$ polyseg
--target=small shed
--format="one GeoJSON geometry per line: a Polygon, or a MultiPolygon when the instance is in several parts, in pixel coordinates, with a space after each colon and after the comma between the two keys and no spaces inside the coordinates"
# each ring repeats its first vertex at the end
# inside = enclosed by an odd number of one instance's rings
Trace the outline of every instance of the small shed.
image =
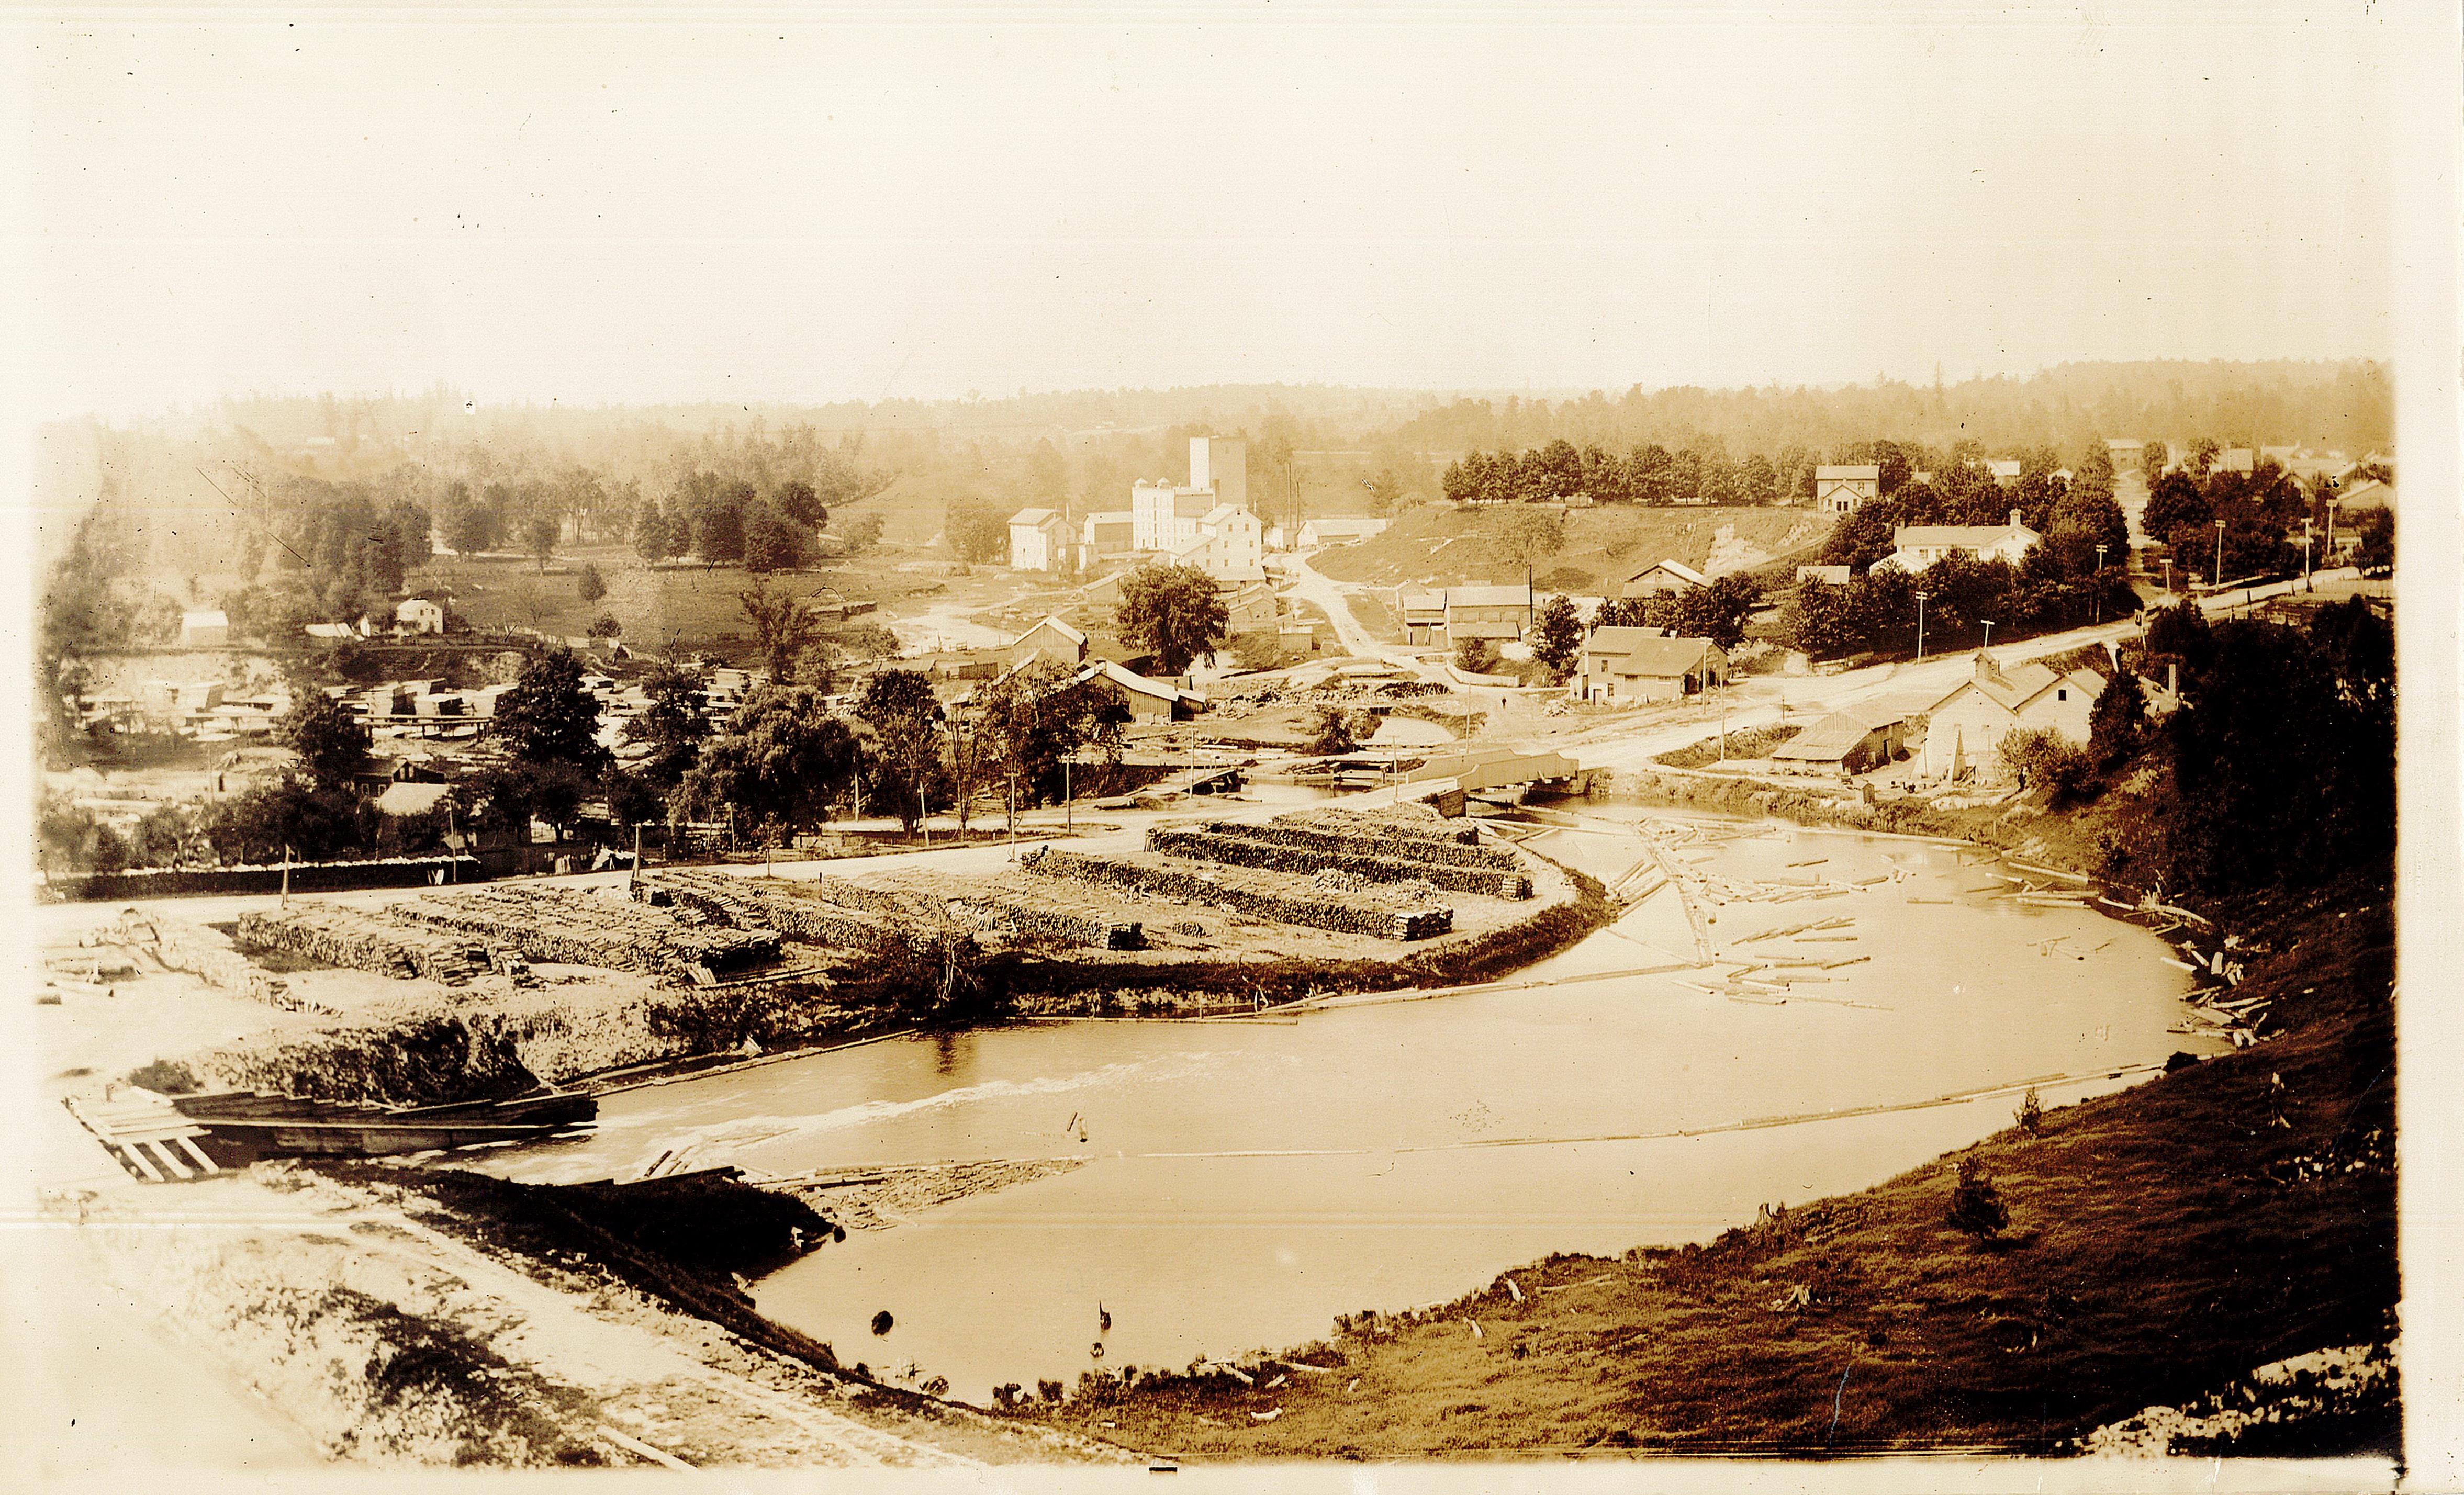
{"type": "Polygon", "coordinates": [[[1849,777],[1883,766],[1904,751],[1906,719],[1900,715],[1869,717],[1844,710],[1822,717],[1770,754],[1772,760],[1849,777]]]}
{"type": "Polygon", "coordinates": [[[184,612],[180,631],[180,645],[184,648],[221,648],[229,645],[229,619],[223,609],[198,609],[184,612]]]}

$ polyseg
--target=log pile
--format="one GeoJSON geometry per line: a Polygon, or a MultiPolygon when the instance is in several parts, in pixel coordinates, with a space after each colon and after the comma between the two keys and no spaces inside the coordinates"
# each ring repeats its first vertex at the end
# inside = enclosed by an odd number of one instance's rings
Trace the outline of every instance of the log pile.
{"type": "Polygon", "coordinates": [[[711,974],[768,963],[779,959],[781,937],[774,929],[690,928],[667,913],[642,904],[563,890],[491,889],[411,900],[388,911],[393,917],[514,947],[529,960],[590,966],[692,979],[695,966],[711,974]]]}
{"type": "Polygon", "coordinates": [[[1452,929],[1452,910],[1443,906],[1396,907],[1362,894],[1344,894],[1321,888],[1306,877],[1269,871],[1207,869],[1063,851],[1045,847],[1021,857],[1021,866],[1030,872],[1183,902],[1223,908],[1266,920],[1342,933],[1405,940],[1432,937],[1452,929]]]}
{"type": "Polygon", "coordinates": [[[986,927],[1026,943],[1086,947],[1103,950],[1133,950],[1145,947],[1141,923],[1050,906],[1001,899],[968,897],[952,899],[952,906],[986,922],[986,927]]]}
{"type": "Polygon", "coordinates": [[[1444,866],[1457,866],[1514,873],[1523,869],[1514,853],[1507,848],[1365,824],[1338,829],[1324,825],[1313,825],[1293,818],[1282,818],[1265,823],[1209,822],[1197,828],[1212,834],[1236,834],[1247,839],[1313,851],[1344,855],[1362,854],[1444,866]]]}
{"type": "Polygon", "coordinates": [[[277,952],[334,967],[365,971],[399,978],[426,978],[451,986],[464,985],[477,974],[486,956],[473,940],[390,920],[380,913],[331,905],[305,905],[285,910],[243,912],[237,922],[234,942],[240,950],[277,952]]]}
{"type": "Polygon", "coordinates": [[[1328,837],[1332,846],[1314,848],[1254,838],[1245,833],[1248,827],[1229,824],[1221,830],[1196,830],[1158,826],[1149,830],[1145,843],[1149,850],[1199,861],[1300,874],[1334,868],[1380,884],[1420,880],[1450,891],[1511,900],[1532,896],[1532,880],[1527,872],[1404,859],[1409,849],[1397,842],[1379,842],[1362,838],[1328,837]]]}
{"type": "Polygon", "coordinates": [[[1466,820],[1443,818],[1424,806],[1399,805],[1375,811],[1327,805],[1278,817],[1271,823],[1386,838],[1399,837],[1442,845],[1471,846],[1479,843],[1479,825],[1466,820]]]}
{"type": "Polygon", "coordinates": [[[211,985],[286,1010],[322,1010],[290,994],[286,982],[259,968],[219,940],[211,932],[173,919],[137,915],[123,920],[121,943],[145,946],[166,969],[195,975],[211,985]]]}
{"type": "Polygon", "coordinates": [[[769,929],[801,942],[858,950],[878,949],[909,937],[903,922],[871,912],[752,886],[749,879],[729,874],[672,870],[645,875],[636,884],[634,897],[645,903],[697,916],[697,922],[735,929],[769,929]]]}

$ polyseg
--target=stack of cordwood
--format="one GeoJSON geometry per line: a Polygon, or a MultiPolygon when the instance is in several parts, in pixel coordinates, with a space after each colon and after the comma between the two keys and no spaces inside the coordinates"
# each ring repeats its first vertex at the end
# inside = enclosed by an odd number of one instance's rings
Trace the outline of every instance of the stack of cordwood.
{"type": "Polygon", "coordinates": [[[1160,826],[1150,829],[1145,842],[1149,850],[1199,861],[1303,874],[1333,867],[1380,884],[1420,880],[1450,891],[1511,900],[1532,896],[1531,877],[1521,870],[1418,860],[1418,845],[1406,837],[1342,836],[1328,832],[1286,832],[1319,839],[1319,846],[1297,845],[1250,835],[1252,829],[1273,829],[1226,823],[1221,829],[1199,830],[1160,826]]]}
{"type": "Polygon", "coordinates": [[[1021,866],[1030,872],[1190,903],[1219,906],[1268,921],[1407,941],[1446,934],[1452,927],[1452,910],[1441,906],[1399,908],[1322,888],[1307,877],[1271,871],[1214,871],[1045,848],[1022,856],[1021,866]]]}
{"type": "Polygon", "coordinates": [[[720,927],[773,930],[798,941],[854,950],[874,950],[908,938],[907,927],[891,917],[817,899],[793,896],[781,890],[752,886],[752,880],[724,873],[664,871],[644,876],[635,884],[634,896],[639,902],[697,915],[700,922],[720,927]]]}
{"type": "Polygon", "coordinates": [[[139,915],[133,910],[122,918],[121,943],[147,946],[165,968],[197,976],[209,984],[287,1010],[298,1010],[309,1005],[291,996],[284,981],[263,971],[223,943],[212,932],[173,919],[139,915]]]}
{"type": "Polygon", "coordinates": [[[1328,804],[1278,817],[1273,824],[1296,825],[1353,833],[1409,837],[1413,840],[1469,846],[1479,843],[1478,824],[1439,815],[1424,805],[1400,804],[1372,811],[1328,804]]]}
{"type": "Polygon", "coordinates": [[[1213,834],[1228,834],[1311,850],[1364,853],[1390,858],[1512,872],[1523,869],[1513,851],[1505,847],[1479,845],[1470,831],[1460,837],[1419,834],[1400,825],[1369,824],[1348,824],[1340,823],[1313,824],[1296,816],[1261,823],[1214,821],[1197,827],[1213,834]]]}
{"type": "Polygon", "coordinates": [[[330,966],[366,971],[400,978],[422,977],[452,986],[465,985],[478,971],[472,940],[393,921],[374,912],[333,905],[303,905],[286,910],[244,912],[237,922],[234,942],[240,950],[279,952],[330,966]]]}
{"type": "Polygon", "coordinates": [[[416,899],[388,911],[396,917],[513,946],[530,960],[593,966],[693,980],[695,968],[715,974],[770,963],[780,956],[780,935],[772,929],[689,928],[669,914],[639,904],[572,891],[538,890],[488,890],[416,899]]]}
{"type": "Polygon", "coordinates": [[[1135,950],[1145,945],[1140,922],[1117,919],[1039,904],[1002,899],[969,897],[952,899],[952,907],[983,921],[987,930],[1004,934],[1021,942],[1088,947],[1108,950],[1135,950]]]}

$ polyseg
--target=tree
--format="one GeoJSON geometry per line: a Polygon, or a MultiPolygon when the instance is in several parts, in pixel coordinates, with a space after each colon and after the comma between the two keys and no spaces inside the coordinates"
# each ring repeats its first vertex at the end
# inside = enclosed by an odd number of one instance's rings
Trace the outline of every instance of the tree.
{"type": "Polygon", "coordinates": [[[2391,572],[2395,562],[2395,517],[2391,508],[2380,508],[2367,512],[2360,525],[2361,540],[2354,553],[2354,563],[2366,575],[2386,574],[2391,572]]]}
{"type": "Polygon", "coordinates": [[[1334,757],[1353,753],[1360,745],[1359,728],[1353,714],[1340,707],[1319,707],[1314,736],[1303,752],[1316,757],[1334,757]]]}
{"type": "Polygon", "coordinates": [[[1562,515],[1546,510],[1519,509],[1506,515],[1499,539],[1500,546],[1518,573],[1530,574],[1541,562],[1557,555],[1564,546],[1565,526],[1562,515]]]}
{"type": "Polygon", "coordinates": [[[606,763],[603,760],[590,766],[566,760],[513,760],[494,767],[463,786],[480,805],[476,818],[480,824],[526,839],[533,820],[554,826],[561,841],[578,814],[582,802],[599,790],[606,763]]]}
{"type": "Polygon", "coordinates": [[[953,500],[945,506],[944,536],[957,558],[972,563],[998,563],[1006,558],[1008,542],[1007,519],[1002,513],[979,499],[953,500]]]}
{"type": "Polygon", "coordinates": [[[941,755],[940,706],[928,678],[918,671],[882,670],[867,681],[854,714],[870,730],[869,757],[891,789],[890,803],[908,833],[913,834],[936,778],[941,755]]]}
{"type": "Polygon", "coordinates": [[[586,636],[592,638],[616,638],[622,636],[622,623],[611,613],[603,612],[589,623],[585,630],[586,636]]]}
{"type": "Polygon", "coordinates": [[[1768,505],[1777,502],[1779,495],[1779,476],[1771,460],[1759,451],[1749,455],[1738,468],[1738,476],[1742,500],[1748,504],[1768,505]]]}
{"type": "Polygon", "coordinates": [[[796,525],[808,529],[819,529],[827,526],[828,511],[812,484],[800,480],[791,480],[781,485],[773,496],[772,505],[778,513],[796,525]]]}
{"type": "Polygon", "coordinates": [[[2154,484],[2163,474],[2170,460],[2167,443],[2160,439],[2149,439],[2143,443],[2141,465],[2142,473],[2152,490],[2154,484]]]}
{"type": "Polygon", "coordinates": [[[2194,528],[2208,525],[2214,517],[2213,508],[2201,485],[2183,473],[2170,473],[2154,478],[2142,517],[2143,529],[2148,536],[2165,537],[2186,527],[2194,528]]]}
{"type": "Polygon", "coordinates": [[[1569,597],[1555,594],[1542,605],[1534,621],[1532,647],[1534,658],[1551,671],[1552,679],[1563,682],[1577,667],[1585,634],[1581,613],[1569,597]]]}
{"type": "Polygon", "coordinates": [[[683,526],[653,499],[645,498],[637,513],[633,532],[633,542],[636,553],[647,562],[654,563],[680,554],[685,537],[677,533],[683,526]]]}
{"type": "Polygon", "coordinates": [[[595,562],[585,562],[577,574],[577,594],[584,605],[596,604],[607,595],[607,586],[595,562]]]}
{"type": "Polygon", "coordinates": [[[1947,1213],[1948,1223],[1959,1230],[1980,1241],[1995,1238],[2009,1224],[2009,1213],[1994,1181],[1973,1155],[1961,1158],[1947,1213]]]}
{"type": "Polygon", "coordinates": [[[1499,661],[1499,655],[1496,649],[1487,640],[1474,636],[1468,636],[1460,641],[1455,651],[1454,661],[1457,668],[1465,673],[1482,674],[1493,670],[1499,661]]]}
{"type": "Polygon", "coordinates": [[[798,659],[821,638],[824,624],[821,612],[804,605],[790,593],[771,591],[759,580],[751,589],[738,594],[739,603],[755,635],[756,644],[767,662],[772,685],[793,684],[798,659]]]}
{"type": "Polygon", "coordinates": [[[372,739],[365,725],[321,690],[304,686],[298,690],[298,699],[282,723],[281,742],[297,754],[312,782],[319,787],[349,787],[351,778],[365,764],[372,739]]]}
{"type": "Polygon", "coordinates": [[[811,537],[803,527],[767,504],[757,504],[748,511],[744,523],[744,562],[748,572],[770,572],[797,569],[805,563],[811,537]]]}
{"type": "Polygon", "coordinates": [[[494,718],[495,735],[517,761],[534,764],[565,764],[593,777],[604,769],[609,754],[596,739],[600,704],[583,688],[581,664],[568,649],[557,649],[533,655],[522,667],[516,684],[499,698],[494,718]]]}
{"type": "Polygon", "coordinates": [[[849,554],[857,554],[869,549],[880,540],[884,527],[884,518],[878,512],[868,512],[858,516],[842,529],[833,532],[846,543],[849,554]]]}
{"type": "Polygon", "coordinates": [[[1129,573],[1120,583],[1120,600],[1115,612],[1116,631],[1125,642],[1153,653],[1163,675],[1181,675],[1196,658],[1220,647],[1226,637],[1228,615],[1211,576],[1195,566],[1148,563],[1129,573]]]}
{"type": "Polygon", "coordinates": [[[2100,767],[2109,771],[2129,760],[2139,750],[2146,718],[2145,698],[2134,671],[2118,669],[2098,696],[2091,709],[2089,753],[2100,767]]]}
{"type": "Polygon", "coordinates": [[[1668,599],[1673,615],[1668,623],[1661,626],[1677,627],[1683,636],[1708,638],[1724,650],[1736,649],[1744,638],[1747,623],[1762,602],[1760,586],[1745,574],[1731,574],[1715,579],[1704,587],[1690,588],[1668,599]]]}
{"type": "Polygon", "coordinates": [[[826,820],[828,802],[853,777],[859,762],[857,738],[846,720],[829,712],[822,693],[810,687],[771,685],[755,692],[734,715],[725,733],[708,740],[695,766],[686,774],[677,790],[678,802],[698,818],[717,819],[729,806],[794,827],[826,820]]]}
{"type": "Polygon", "coordinates": [[[2145,642],[2145,652],[2151,665],[2169,662],[2178,666],[2184,693],[2195,692],[2197,679],[2212,662],[2215,645],[2204,611],[2195,603],[2185,601],[2173,606],[2154,610],[2149,614],[2145,642]]]}
{"type": "Polygon", "coordinates": [[[647,703],[625,728],[627,741],[650,746],[653,751],[638,771],[643,779],[662,791],[673,789],[693,764],[711,730],[698,697],[707,683],[697,668],[664,662],[653,667],[641,682],[647,703]]]}
{"type": "Polygon", "coordinates": [[[561,534],[561,520],[552,509],[542,508],[526,517],[522,525],[522,535],[527,552],[534,558],[542,575],[561,534]]]}
{"type": "Polygon", "coordinates": [[[1118,727],[1128,720],[1126,710],[1108,687],[1074,681],[1074,671],[1051,661],[1041,661],[1001,678],[979,693],[976,725],[989,750],[987,767],[1016,780],[1029,804],[1060,797],[1064,787],[1063,762],[1090,743],[1106,743],[1117,757],[1118,727]]]}
{"type": "Polygon", "coordinates": [[[1364,480],[1372,515],[1380,517],[1392,516],[1400,503],[1403,484],[1392,468],[1383,468],[1364,480]]]}
{"type": "Polygon", "coordinates": [[[501,533],[501,517],[495,509],[473,498],[467,489],[458,487],[446,505],[444,527],[447,541],[456,553],[467,556],[481,553],[494,547],[501,533]]]}

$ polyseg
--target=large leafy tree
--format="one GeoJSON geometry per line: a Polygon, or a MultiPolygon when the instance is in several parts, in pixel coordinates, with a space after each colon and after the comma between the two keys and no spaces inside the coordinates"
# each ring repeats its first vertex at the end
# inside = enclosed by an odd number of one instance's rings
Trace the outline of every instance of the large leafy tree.
{"type": "Polygon", "coordinates": [[[1228,616],[1212,577],[1198,567],[1149,563],[1123,577],[1115,616],[1117,632],[1125,642],[1153,653],[1161,671],[1168,676],[1183,673],[1194,659],[1220,647],[1227,637],[1228,616]]]}
{"type": "Polygon", "coordinates": [[[515,760],[534,764],[563,764],[593,778],[605,769],[610,756],[598,740],[599,704],[583,687],[581,664],[569,650],[557,649],[536,654],[524,664],[515,686],[498,698],[495,718],[495,731],[515,760]]]}
{"type": "Polygon", "coordinates": [[[648,702],[626,727],[627,741],[650,746],[652,752],[638,771],[641,778],[661,790],[673,789],[695,762],[711,729],[696,696],[706,686],[702,672],[696,668],[663,662],[653,667],[641,682],[648,702]]]}
{"type": "Polygon", "coordinates": [[[782,686],[794,683],[798,661],[821,640],[824,625],[822,615],[787,591],[772,591],[759,580],[752,588],[738,594],[739,602],[770,673],[771,684],[782,686]]]}
{"type": "Polygon", "coordinates": [[[735,714],[725,733],[711,739],[676,792],[680,804],[696,817],[718,818],[732,805],[741,817],[801,826],[827,819],[828,802],[849,783],[859,765],[858,739],[847,721],[829,711],[821,693],[811,687],[773,686],[755,692],[735,714]]]}
{"type": "Polygon", "coordinates": [[[365,764],[372,738],[365,725],[319,689],[301,687],[297,703],[281,724],[281,741],[297,754],[312,782],[320,787],[348,786],[351,777],[365,764]]]}
{"type": "Polygon", "coordinates": [[[1063,761],[1090,744],[1108,747],[1117,756],[1118,729],[1129,717],[1112,692],[1073,678],[1075,672],[1051,661],[1042,661],[1000,678],[979,695],[977,721],[992,753],[987,767],[998,776],[1015,778],[1028,804],[1059,797],[1064,788],[1063,761]]]}
{"type": "Polygon", "coordinates": [[[888,796],[890,804],[907,831],[913,833],[927,800],[933,796],[941,762],[941,708],[927,676],[913,670],[884,670],[869,677],[858,700],[854,713],[869,733],[869,755],[873,780],[888,796]]]}
{"type": "Polygon", "coordinates": [[[995,563],[1006,559],[1008,544],[1007,517],[999,510],[980,499],[967,498],[951,500],[945,508],[944,537],[952,551],[962,561],[978,563],[995,563]]]}
{"type": "Polygon", "coordinates": [[[1536,617],[1532,648],[1534,659],[1550,671],[1553,678],[1562,681],[1575,670],[1585,634],[1581,613],[1570,598],[1557,594],[1541,605],[1536,617]]]}
{"type": "Polygon", "coordinates": [[[744,540],[745,568],[753,573],[793,570],[804,564],[812,537],[797,522],[769,504],[756,504],[746,514],[744,540]]]}

